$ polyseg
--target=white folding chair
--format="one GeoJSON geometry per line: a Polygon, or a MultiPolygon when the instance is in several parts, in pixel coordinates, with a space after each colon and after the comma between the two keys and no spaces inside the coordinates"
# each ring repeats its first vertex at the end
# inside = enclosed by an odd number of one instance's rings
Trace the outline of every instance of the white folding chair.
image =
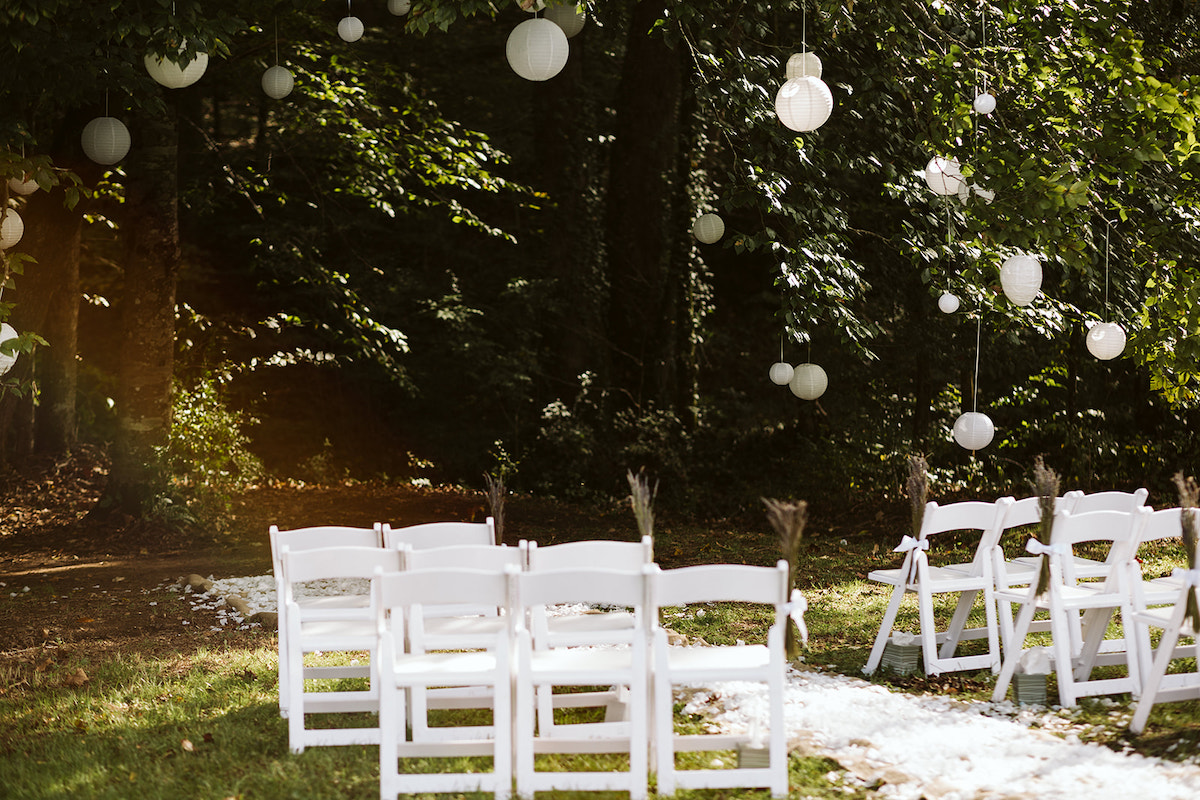
{"type": "Polygon", "coordinates": [[[1066,511],[1056,512],[1049,546],[1032,539],[1027,547],[1041,558],[1049,559],[1049,584],[1044,594],[1038,596],[1036,579],[1026,589],[997,592],[998,602],[1022,602],[1011,647],[1007,649],[992,700],[998,702],[1004,698],[1020,658],[1035,610],[1044,609],[1048,612],[1053,643],[1052,652],[1061,706],[1074,706],[1079,697],[1130,692],[1136,697],[1140,691],[1140,670],[1133,627],[1132,597],[1127,562],[1149,509],[1143,507],[1131,512],[1099,511],[1076,515],[1066,511]],[[1120,610],[1122,631],[1119,648],[1128,674],[1122,677],[1091,680],[1091,664],[1085,656],[1076,668],[1076,655],[1086,651],[1094,653],[1105,634],[1104,626],[1094,625],[1084,629],[1085,641],[1079,642],[1069,620],[1082,612],[1096,609],[1120,610]],[[1074,546],[1092,542],[1106,543],[1120,555],[1102,582],[1073,583],[1065,577],[1074,546]]]}
{"type": "Polygon", "coordinates": [[[867,578],[892,586],[892,594],[864,672],[869,675],[878,667],[906,592],[917,594],[921,643],[926,675],[936,675],[944,672],[980,669],[998,669],[1001,660],[990,547],[977,547],[975,557],[968,567],[950,568],[930,565],[927,553],[934,536],[952,531],[980,531],[980,543],[990,542],[992,533],[1000,526],[1012,498],[1004,498],[993,503],[969,501],[940,506],[934,501],[926,505],[918,538],[905,536],[897,550],[906,553],[901,568],[871,571],[867,578]],[[948,632],[938,632],[933,607],[933,596],[947,593],[958,593],[959,601],[948,632]],[[987,638],[988,653],[965,656],[954,656],[961,639],[987,638]],[[986,627],[965,629],[967,617],[979,592],[982,592],[986,627]],[[938,641],[943,643],[942,652],[937,651],[938,641]]]}
{"type": "Polygon", "coordinates": [[[489,545],[500,544],[496,540],[494,518],[489,517],[482,523],[458,522],[454,521],[426,523],[395,528],[386,523],[382,525],[382,534],[384,546],[392,549],[398,549],[406,545],[414,550],[459,545],[489,545]]]}
{"type": "Polygon", "coordinates": [[[378,570],[393,572],[401,568],[400,552],[376,547],[330,547],[293,552],[285,545],[282,550],[283,600],[287,610],[288,640],[287,663],[280,668],[288,672],[288,717],[289,747],[293,753],[302,753],[306,746],[326,746],[379,743],[379,727],[335,728],[307,728],[306,714],[333,714],[357,712],[376,712],[378,708],[378,688],[371,680],[371,667],[366,665],[368,689],[320,691],[319,684],[306,691],[305,680],[362,678],[364,666],[324,667],[318,672],[306,672],[304,664],[305,653],[366,652],[373,663],[376,646],[376,610],[369,601],[366,608],[346,608],[339,617],[330,609],[308,609],[299,603],[294,591],[297,584],[307,581],[331,579],[372,579],[378,570]]]}
{"type": "MultiPolygon", "coordinates": [[[[278,696],[281,717],[288,718],[289,676],[285,666],[288,662],[287,605],[283,599],[282,547],[287,547],[294,552],[310,549],[337,546],[380,547],[382,543],[381,526],[377,524],[372,528],[363,528],[340,526],[316,526],[282,531],[275,525],[270,525],[269,532],[273,571],[276,587],[278,662],[278,696]]],[[[302,588],[293,587],[293,594],[296,604],[308,611],[311,619],[326,614],[332,618],[344,617],[347,609],[361,609],[361,618],[368,619],[369,593],[365,582],[361,587],[338,595],[306,596],[302,588]]],[[[329,668],[309,667],[305,677],[319,678],[329,668]]],[[[369,667],[364,666],[354,671],[354,677],[369,677],[369,667]]],[[[343,678],[346,668],[337,668],[343,678]]]]}
{"type": "Polygon", "coordinates": [[[787,752],[784,723],[785,627],[791,608],[788,595],[788,564],[780,560],[775,568],[726,564],[706,565],[662,571],[654,566],[650,579],[650,605],[647,613],[653,627],[653,718],[658,795],[671,795],[679,788],[767,787],[773,797],[786,797],[788,790],[787,752]],[[768,712],[765,722],[768,762],[765,767],[741,767],[730,769],[676,769],[676,752],[725,750],[756,743],[752,735],[675,734],[673,714],[673,686],[681,684],[710,685],[715,681],[753,681],[767,684],[768,712]],[[714,646],[669,646],[667,634],[657,623],[660,608],[695,603],[723,601],[774,605],[775,617],[764,645],[714,646]]]}
{"type": "MultiPolygon", "coordinates": [[[[458,602],[443,604],[424,602],[410,613],[407,630],[407,651],[414,654],[446,650],[488,648],[498,632],[507,626],[506,609],[497,606],[458,602]]],[[[521,548],[487,544],[439,547],[417,550],[404,548],[404,568],[409,571],[441,570],[452,569],[502,573],[510,569],[518,572],[523,568],[524,554],[521,548]]],[[[433,709],[455,709],[491,707],[491,691],[487,686],[457,687],[444,683],[432,689],[416,686],[411,689],[410,720],[413,741],[435,741],[446,736],[462,736],[462,729],[446,730],[428,725],[428,710],[433,709]]],[[[478,735],[487,735],[487,731],[480,729],[478,735]]]]}
{"type": "Polygon", "coordinates": [[[1136,704],[1130,726],[1131,733],[1138,734],[1144,731],[1152,708],[1156,703],[1196,699],[1200,698],[1200,660],[1189,670],[1172,674],[1166,674],[1171,661],[1179,656],[1178,642],[1181,636],[1191,638],[1194,644],[1189,650],[1194,654],[1200,647],[1200,632],[1184,619],[1189,596],[1195,596],[1200,582],[1200,571],[1188,569],[1177,569],[1172,576],[1179,586],[1174,604],[1170,606],[1145,609],[1135,612],[1134,618],[1139,627],[1156,627],[1164,630],[1148,673],[1144,677],[1142,693],[1136,704]]]}
{"type": "Polygon", "coordinates": [[[502,571],[425,569],[378,575],[376,582],[377,630],[379,653],[374,661],[380,693],[380,797],[391,799],[403,794],[491,791],[497,800],[508,800],[512,791],[511,628],[506,624],[495,629],[484,647],[464,651],[404,652],[405,623],[422,618],[421,606],[430,603],[447,605],[460,602],[497,607],[508,606],[509,575],[502,571]],[[492,723],[483,733],[477,725],[442,729],[438,741],[408,740],[405,735],[405,696],[445,684],[482,687],[492,699],[492,723]],[[492,756],[492,772],[400,772],[399,760],[411,758],[456,758],[466,756],[492,756]]]}
{"type": "MultiPolygon", "coordinates": [[[[587,540],[540,547],[533,541],[524,541],[526,569],[532,572],[571,569],[600,569],[640,573],[645,566],[653,563],[653,545],[651,537],[645,536],[636,542],[609,540],[587,540]]],[[[542,605],[530,608],[526,624],[532,635],[534,648],[540,650],[556,647],[589,646],[627,642],[637,623],[634,614],[624,610],[594,610],[580,614],[550,614],[542,605]]],[[[621,721],[626,713],[624,686],[615,686],[606,691],[552,693],[550,685],[538,688],[537,700],[539,737],[555,736],[554,709],[605,706],[607,722],[621,721]]],[[[597,722],[596,734],[601,735],[606,726],[597,722]]]]}
{"type": "Polygon", "coordinates": [[[517,795],[530,799],[538,790],[629,791],[631,800],[644,800],[647,796],[648,747],[647,634],[643,616],[649,567],[637,572],[590,569],[527,571],[512,576],[515,583],[517,639],[515,766],[517,795]],[[536,648],[530,631],[524,624],[531,608],[564,603],[592,603],[632,608],[633,621],[622,646],[536,648]],[[623,730],[608,729],[598,737],[589,724],[558,724],[554,736],[534,735],[535,695],[539,688],[610,685],[628,686],[628,720],[609,724],[623,730]],[[537,771],[534,756],[543,753],[628,753],[629,767],[624,771],[537,771]]]}

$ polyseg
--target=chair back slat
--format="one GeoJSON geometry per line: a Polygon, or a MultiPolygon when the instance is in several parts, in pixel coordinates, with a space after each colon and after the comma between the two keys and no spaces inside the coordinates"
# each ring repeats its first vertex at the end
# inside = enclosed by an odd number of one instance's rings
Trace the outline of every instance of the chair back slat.
{"type": "Polygon", "coordinates": [[[558,544],[541,547],[532,541],[527,543],[527,565],[530,570],[537,571],[574,569],[586,567],[603,570],[640,571],[642,566],[653,561],[652,538],[647,536],[636,542],[609,540],[590,540],[558,544]]]}
{"type": "Polygon", "coordinates": [[[376,577],[376,606],[381,611],[433,604],[474,604],[495,607],[506,607],[508,603],[508,577],[505,571],[499,571],[450,568],[384,573],[376,577]]]}
{"type": "Polygon", "coordinates": [[[642,569],[636,572],[604,569],[568,569],[564,570],[543,570],[523,572],[515,575],[517,590],[516,599],[521,607],[540,606],[567,603],[587,603],[619,606],[640,607],[645,600],[644,594],[645,580],[642,569]]]}
{"type": "Polygon", "coordinates": [[[476,523],[452,521],[427,523],[395,528],[386,523],[382,527],[384,546],[394,550],[406,545],[416,550],[438,547],[461,545],[496,545],[494,521],[490,516],[484,523],[476,523]]]}
{"type": "Polygon", "coordinates": [[[409,570],[450,569],[468,569],[501,572],[508,566],[520,569],[523,565],[523,555],[519,548],[502,545],[469,544],[421,549],[404,548],[404,568],[409,570]]]}
{"type": "Polygon", "coordinates": [[[1180,539],[1182,535],[1181,522],[1182,507],[1155,510],[1148,516],[1139,537],[1139,543],[1169,539],[1180,539]]]}
{"type": "Polygon", "coordinates": [[[721,564],[703,565],[667,570],[655,570],[652,574],[652,595],[655,607],[683,605],[700,602],[739,602],[769,604],[787,603],[788,587],[788,568],[786,562],[781,561],[774,567],[721,564]]]}
{"type": "Polygon", "coordinates": [[[1142,488],[1133,492],[1113,491],[1107,491],[1091,493],[1079,493],[1074,503],[1069,509],[1072,514],[1080,514],[1098,511],[1132,511],[1143,506],[1148,496],[1148,489],[1142,488]]]}
{"type": "Polygon", "coordinates": [[[286,581],[290,584],[314,580],[348,578],[372,578],[377,568],[386,571],[399,571],[401,564],[400,553],[381,548],[363,547],[327,547],[293,552],[286,545],[282,552],[286,581]]]}
{"type": "Polygon", "coordinates": [[[270,525],[269,532],[273,566],[278,574],[282,549],[287,546],[293,553],[303,550],[343,546],[364,547],[380,547],[382,543],[380,526],[369,528],[342,526],[316,526],[287,530],[280,530],[277,525],[270,525]]]}

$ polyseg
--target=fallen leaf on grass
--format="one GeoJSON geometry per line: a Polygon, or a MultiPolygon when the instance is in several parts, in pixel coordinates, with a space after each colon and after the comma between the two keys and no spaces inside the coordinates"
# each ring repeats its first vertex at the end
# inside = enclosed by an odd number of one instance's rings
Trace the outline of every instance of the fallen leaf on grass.
{"type": "Polygon", "coordinates": [[[66,676],[63,680],[64,685],[77,687],[86,684],[90,680],[82,668],[77,668],[74,672],[66,676]]]}
{"type": "Polygon", "coordinates": [[[45,672],[53,662],[50,657],[46,657],[45,659],[37,663],[34,667],[34,671],[38,673],[45,672]]]}
{"type": "Polygon", "coordinates": [[[181,743],[182,749],[187,752],[194,752],[194,746],[192,742],[187,739],[183,739],[181,743]]]}

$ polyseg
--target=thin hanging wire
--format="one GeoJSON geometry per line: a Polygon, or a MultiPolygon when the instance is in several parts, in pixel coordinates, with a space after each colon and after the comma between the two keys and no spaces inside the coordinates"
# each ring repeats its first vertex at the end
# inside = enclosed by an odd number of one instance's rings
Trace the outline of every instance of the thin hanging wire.
{"type": "Polygon", "coordinates": [[[785,338],[784,333],[781,332],[780,341],[780,356],[779,361],[782,362],[784,361],[784,340],[785,338]]]}
{"type": "Polygon", "coordinates": [[[1111,223],[1105,220],[1106,224],[1105,239],[1105,268],[1104,272],[1105,288],[1104,300],[1105,318],[1107,320],[1109,316],[1109,273],[1110,241],[1111,223]]]}
{"type": "Polygon", "coordinates": [[[274,39],[275,61],[276,67],[279,63],[278,31],[277,15],[273,20],[274,24],[274,39]]]}
{"type": "Polygon", "coordinates": [[[807,54],[806,35],[806,3],[802,3],[802,54],[807,54]]]}
{"type": "Polygon", "coordinates": [[[980,311],[977,316],[977,334],[976,353],[973,384],[972,387],[972,412],[976,412],[977,408],[977,396],[981,341],[982,312],[980,311]]]}

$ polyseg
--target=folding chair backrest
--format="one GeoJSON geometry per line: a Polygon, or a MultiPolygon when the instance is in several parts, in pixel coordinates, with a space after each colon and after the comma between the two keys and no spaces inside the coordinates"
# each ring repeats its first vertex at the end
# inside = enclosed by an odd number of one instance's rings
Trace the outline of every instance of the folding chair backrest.
{"type": "Polygon", "coordinates": [[[935,502],[927,503],[923,517],[919,538],[923,540],[951,531],[979,531],[979,538],[972,562],[972,574],[983,574],[984,564],[1003,532],[1004,519],[1009,508],[1014,502],[1010,496],[991,503],[979,501],[963,501],[941,506],[935,502]]]}
{"type": "Polygon", "coordinates": [[[1148,489],[1142,488],[1133,492],[1109,491],[1090,493],[1081,493],[1069,509],[1072,514],[1079,514],[1105,510],[1120,511],[1131,511],[1144,505],[1148,495],[1148,489]]]}
{"type": "Polygon", "coordinates": [[[286,545],[282,550],[283,572],[288,586],[300,582],[325,579],[358,578],[372,579],[377,569],[387,572],[399,571],[401,566],[401,552],[372,547],[329,547],[292,552],[286,545]]]}
{"type": "Polygon", "coordinates": [[[1067,510],[1056,512],[1052,533],[1053,544],[1065,544],[1073,546],[1084,542],[1110,542],[1115,546],[1119,544],[1130,547],[1136,542],[1147,517],[1152,513],[1151,509],[1141,506],[1127,511],[1103,510],[1075,514],[1067,510]]]}
{"type": "Polygon", "coordinates": [[[269,531],[273,567],[276,576],[280,576],[281,556],[282,549],[286,547],[294,553],[304,550],[344,546],[359,547],[379,547],[383,544],[380,527],[366,528],[339,526],[315,526],[282,531],[275,525],[271,525],[269,531]]]}
{"type": "Polygon", "coordinates": [[[382,525],[384,546],[391,549],[398,549],[406,544],[415,550],[460,545],[496,545],[494,519],[490,516],[484,523],[454,522],[437,522],[394,528],[387,524],[382,525]]]}
{"type": "Polygon", "coordinates": [[[1138,542],[1160,541],[1164,539],[1180,539],[1182,535],[1181,522],[1182,507],[1154,510],[1149,514],[1139,535],[1138,542]]]}
{"type": "Polygon", "coordinates": [[[536,542],[527,542],[527,568],[533,571],[556,570],[583,568],[640,572],[643,566],[653,562],[652,537],[646,536],[638,542],[607,540],[590,540],[539,547],[536,542]]]}
{"type": "Polygon", "coordinates": [[[651,573],[651,595],[654,608],[704,602],[739,602],[782,605],[788,601],[788,567],[786,561],[781,561],[774,567],[721,564],[702,565],[661,571],[656,566],[651,573]]]}
{"type": "Polygon", "coordinates": [[[502,572],[508,565],[520,570],[523,566],[524,555],[519,548],[500,545],[467,544],[423,549],[404,548],[404,567],[408,570],[451,569],[469,569],[502,572]]]}
{"type": "Polygon", "coordinates": [[[379,613],[426,604],[454,604],[465,603],[505,608],[508,604],[509,579],[506,571],[459,569],[430,569],[395,573],[384,572],[375,578],[376,608],[379,613]]]}
{"type": "Polygon", "coordinates": [[[519,606],[524,608],[567,603],[590,603],[629,607],[640,610],[645,602],[645,585],[648,566],[635,572],[606,569],[577,568],[573,569],[527,571],[513,575],[516,583],[516,599],[519,606]]]}

